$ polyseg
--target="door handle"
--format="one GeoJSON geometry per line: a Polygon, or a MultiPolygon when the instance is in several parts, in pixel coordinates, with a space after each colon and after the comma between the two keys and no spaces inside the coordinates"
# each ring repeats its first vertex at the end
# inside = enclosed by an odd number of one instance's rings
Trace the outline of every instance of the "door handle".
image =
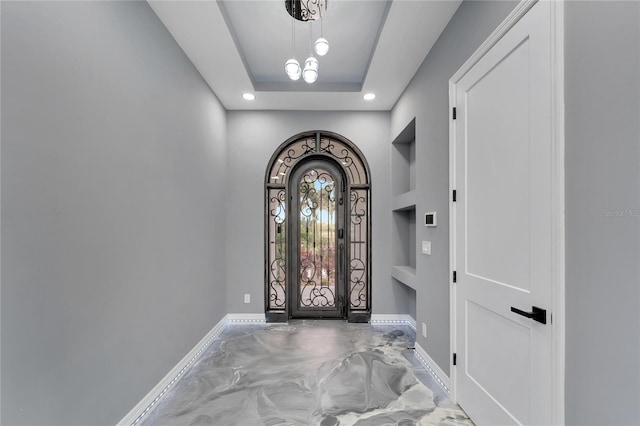
{"type": "Polygon", "coordinates": [[[546,317],[546,310],[539,308],[535,306],[532,306],[532,312],[526,312],[511,306],[511,312],[521,315],[534,320],[543,324],[547,324],[546,317]]]}
{"type": "Polygon", "coordinates": [[[341,242],[339,245],[339,273],[342,274],[343,270],[343,245],[341,242]]]}

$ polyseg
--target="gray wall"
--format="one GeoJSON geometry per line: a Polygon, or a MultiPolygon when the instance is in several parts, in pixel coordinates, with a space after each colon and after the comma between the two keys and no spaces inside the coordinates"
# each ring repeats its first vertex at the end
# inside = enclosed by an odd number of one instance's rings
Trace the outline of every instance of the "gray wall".
{"type": "Polygon", "coordinates": [[[136,404],[210,329],[225,313],[224,208],[223,197],[226,163],[225,110],[145,2],[2,2],[2,181],[2,308],[2,425],[83,425],[114,424],[136,404]]]}
{"type": "Polygon", "coordinates": [[[372,174],[373,245],[372,258],[373,313],[409,313],[409,295],[390,280],[390,255],[388,246],[390,227],[390,156],[389,113],[371,112],[323,112],[261,111],[251,112],[231,111],[227,113],[228,139],[228,189],[226,203],[228,209],[227,234],[227,308],[230,313],[264,313],[264,179],[267,165],[271,156],[280,144],[295,134],[310,130],[327,130],[343,135],[359,147],[368,161],[372,174]],[[244,293],[251,293],[251,304],[243,304],[244,293]]]}
{"type": "Polygon", "coordinates": [[[449,374],[450,367],[449,324],[449,236],[448,229],[449,183],[448,80],[513,9],[518,2],[496,1],[469,1],[463,2],[440,37],[393,109],[391,115],[391,137],[394,138],[415,116],[416,120],[416,187],[418,194],[415,214],[420,218],[426,211],[436,211],[438,215],[438,226],[434,228],[417,227],[417,246],[421,247],[421,240],[432,241],[432,256],[426,256],[418,251],[416,269],[418,285],[416,293],[418,331],[422,322],[427,323],[428,339],[418,336],[418,342],[429,354],[445,373],[449,374]]]}
{"type": "Polygon", "coordinates": [[[640,268],[640,138],[639,126],[640,116],[640,2],[574,2],[566,2],[565,16],[566,189],[566,423],[572,425],[640,425],[640,268]]]}

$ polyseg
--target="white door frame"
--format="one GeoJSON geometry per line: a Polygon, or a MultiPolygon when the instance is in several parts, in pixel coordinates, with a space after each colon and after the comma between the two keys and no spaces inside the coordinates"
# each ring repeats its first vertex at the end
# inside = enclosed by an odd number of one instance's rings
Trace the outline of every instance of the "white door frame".
{"type": "MultiPolygon", "coordinates": [[[[565,204],[564,179],[564,0],[552,0],[551,8],[552,96],[552,193],[552,232],[553,236],[552,269],[553,274],[551,316],[553,360],[552,358],[553,401],[552,416],[554,424],[560,425],[564,424],[565,332],[565,204]]],[[[522,0],[500,25],[449,80],[449,112],[456,106],[456,88],[459,81],[533,6],[539,0],[522,0]]],[[[449,170],[450,196],[456,188],[456,178],[455,150],[456,133],[452,114],[449,114],[449,170]]],[[[450,271],[456,271],[456,205],[450,197],[449,222],[450,248],[450,271]]],[[[456,352],[456,285],[452,280],[450,290],[450,360],[456,352]]],[[[451,397],[456,402],[456,367],[452,365],[450,371],[451,397]]]]}

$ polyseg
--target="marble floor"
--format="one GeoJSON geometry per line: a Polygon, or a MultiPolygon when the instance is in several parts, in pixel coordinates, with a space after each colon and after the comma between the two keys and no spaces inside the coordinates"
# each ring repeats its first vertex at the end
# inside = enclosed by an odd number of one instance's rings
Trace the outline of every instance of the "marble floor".
{"type": "Polygon", "coordinates": [[[415,333],[406,325],[349,324],[343,321],[325,321],[293,321],[287,324],[230,324],[152,412],[142,419],[142,425],[223,425],[227,426],[280,425],[316,425],[321,426],[366,425],[474,425],[459,407],[452,403],[414,356],[415,333]]]}

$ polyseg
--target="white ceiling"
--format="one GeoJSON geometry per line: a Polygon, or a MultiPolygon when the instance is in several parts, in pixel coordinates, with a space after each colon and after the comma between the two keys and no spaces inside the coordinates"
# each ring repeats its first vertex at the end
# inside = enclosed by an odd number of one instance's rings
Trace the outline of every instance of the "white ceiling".
{"type": "MultiPolygon", "coordinates": [[[[462,0],[329,0],[323,24],[323,33],[330,43],[329,54],[319,58],[319,80],[309,85],[302,80],[290,81],[284,73],[284,62],[292,55],[291,18],[285,10],[284,0],[248,0],[186,1],[147,0],[154,11],[227,109],[236,110],[391,110],[462,0]],[[378,97],[370,102],[362,100],[362,94],[373,91],[378,97]],[[255,101],[245,101],[241,95],[246,92],[255,93],[255,101]]],[[[310,23],[296,22],[296,58],[301,64],[309,53],[310,23]]],[[[318,22],[313,24],[313,41],[320,36],[320,27],[318,22]]]]}

